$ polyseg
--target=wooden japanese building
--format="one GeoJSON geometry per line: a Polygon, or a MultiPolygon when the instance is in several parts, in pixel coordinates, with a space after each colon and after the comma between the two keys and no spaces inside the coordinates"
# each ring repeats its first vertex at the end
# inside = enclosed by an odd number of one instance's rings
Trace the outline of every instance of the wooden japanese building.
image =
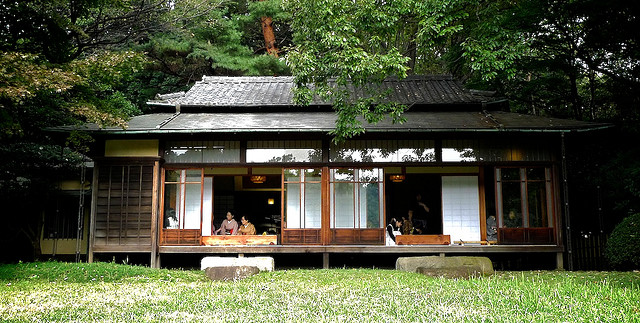
{"type": "Polygon", "coordinates": [[[380,90],[389,90],[389,99],[409,106],[404,124],[394,124],[388,120],[365,126],[366,134],[335,144],[329,134],[335,127],[336,115],[329,103],[316,100],[306,107],[293,104],[292,77],[205,77],[185,93],[162,94],[149,103],[153,112],[132,118],[126,129],[89,127],[90,132],[96,139],[87,256],[91,262],[96,254],[123,253],[148,253],[152,266],[159,266],[163,256],[182,253],[201,254],[238,254],[315,253],[323,257],[326,267],[332,253],[365,254],[501,254],[544,253],[556,258],[562,268],[564,227],[563,144],[566,136],[602,129],[608,125],[511,113],[507,102],[487,92],[466,90],[450,76],[414,76],[403,80],[391,79],[381,83],[380,90]],[[422,235],[408,236],[396,246],[385,246],[385,228],[389,219],[406,217],[410,209],[416,212],[417,194],[429,209],[421,215],[427,224],[422,235]],[[210,238],[228,211],[250,218],[262,238],[236,243],[210,238]]]}

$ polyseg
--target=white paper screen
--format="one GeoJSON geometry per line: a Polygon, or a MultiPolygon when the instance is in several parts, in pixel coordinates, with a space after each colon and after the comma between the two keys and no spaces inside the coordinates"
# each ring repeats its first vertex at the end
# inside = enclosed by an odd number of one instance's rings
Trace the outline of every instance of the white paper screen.
{"type": "Polygon", "coordinates": [[[481,240],[480,231],[478,176],[442,176],[442,197],[443,219],[443,234],[451,236],[451,242],[455,243],[459,241],[477,241],[481,240]]]}

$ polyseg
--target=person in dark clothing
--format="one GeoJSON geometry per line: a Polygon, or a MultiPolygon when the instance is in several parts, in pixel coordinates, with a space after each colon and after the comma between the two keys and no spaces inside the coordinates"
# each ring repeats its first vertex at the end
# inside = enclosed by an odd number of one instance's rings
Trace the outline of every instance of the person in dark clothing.
{"type": "Polygon", "coordinates": [[[428,218],[430,210],[428,206],[422,201],[422,197],[420,193],[416,194],[416,199],[413,205],[413,224],[417,231],[422,233],[426,233],[431,230],[430,225],[432,224],[428,223],[428,218]]]}

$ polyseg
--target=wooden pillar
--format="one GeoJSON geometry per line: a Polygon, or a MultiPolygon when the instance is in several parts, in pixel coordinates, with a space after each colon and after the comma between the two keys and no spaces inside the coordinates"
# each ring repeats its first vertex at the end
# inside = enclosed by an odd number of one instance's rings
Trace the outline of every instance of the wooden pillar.
{"type": "Polygon", "coordinates": [[[151,225],[151,253],[150,266],[153,268],[159,268],[160,266],[158,248],[158,225],[163,222],[159,220],[159,196],[160,175],[160,167],[159,162],[157,159],[154,163],[153,172],[152,204],[151,225]]]}
{"type": "Polygon", "coordinates": [[[480,241],[487,241],[487,237],[486,220],[487,220],[486,207],[485,184],[484,167],[481,166],[478,176],[478,189],[479,194],[480,226],[480,241]]]}
{"type": "Polygon", "coordinates": [[[563,252],[557,252],[556,255],[556,269],[559,270],[564,270],[564,265],[563,252]]]}
{"type": "Polygon", "coordinates": [[[87,262],[91,264],[94,260],[94,255],[93,248],[95,241],[95,235],[96,221],[98,193],[99,183],[98,184],[99,172],[99,167],[98,163],[94,161],[93,175],[92,179],[91,206],[89,226],[88,248],[87,251],[87,262]]]}
{"type": "MultiPolygon", "coordinates": [[[[321,235],[322,245],[329,245],[331,242],[330,213],[330,197],[329,178],[330,176],[328,167],[322,167],[321,186],[321,235]]],[[[328,262],[328,253],[327,255],[327,264],[328,262]]]]}

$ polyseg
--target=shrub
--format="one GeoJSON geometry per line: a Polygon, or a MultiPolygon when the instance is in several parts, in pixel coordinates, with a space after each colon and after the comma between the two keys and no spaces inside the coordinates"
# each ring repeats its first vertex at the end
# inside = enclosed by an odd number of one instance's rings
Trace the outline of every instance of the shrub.
{"type": "Polygon", "coordinates": [[[611,266],[615,269],[621,270],[636,269],[640,268],[640,212],[627,217],[615,227],[610,236],[606,248],[605,255],[611,266]]]}

